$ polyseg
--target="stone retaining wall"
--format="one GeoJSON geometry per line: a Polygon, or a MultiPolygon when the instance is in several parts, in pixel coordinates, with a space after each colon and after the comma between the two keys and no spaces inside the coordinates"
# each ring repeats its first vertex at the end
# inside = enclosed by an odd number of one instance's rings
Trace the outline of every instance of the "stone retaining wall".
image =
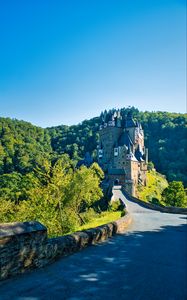
{"type": "Polygon", "coordinates": [[[125,191],[123,189],[123,192],[126,198],[146,208],[153,209],[151,210],[156,210],[162,212],[168,213],[183,214],[187,214],[187,208],[174,207],[160,206],[147,202],[144,201],[130,195],[125,191]]]}
{"type": "Polygon", "coordinates": [[[127,213],[124,217],[114,222],[84,231],[76,232],[73,234],[51,239],[47,238],[47,228],[38,222],[10,223],[4,224],[0,224],[0,281],[14,275],[25,272],[32,269],[42,267],[58,258],[74,253],[90,245],[92,245],[105,240],[117,233],[122,233],[131,222],[131,216],[127,213]]]}

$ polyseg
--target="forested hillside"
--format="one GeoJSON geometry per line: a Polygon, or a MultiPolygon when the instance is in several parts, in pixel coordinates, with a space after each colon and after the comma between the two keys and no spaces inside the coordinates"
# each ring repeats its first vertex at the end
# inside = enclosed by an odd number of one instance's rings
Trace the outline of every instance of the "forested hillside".
{"type": "MultiPolygon", "coordinates": [[[[7,118],[0,118],[0,222],[24,221],[29,220],[38,220],[47,226],[51,236],[59,235],[76,230],[82,225],[96,218],[101,216],[101,209],[106,209],[105,199],[100,201],[103,195],[100,187],[100,183],[103,177],[103,172],[96,163],[89,168],[83,167],[79,169],[76,168],[77,161],[88,151],[96,158],[96,149],[99,137],[98,131],[101,119],[97,117],[75,126],[61,126],[43,129],[26,122],[7,118]]],[[[187,167],[187,145],[186,140],[187,134],[185,125],[186,115],[161,112],[139,112],[136,108],[131,108],[134,116],[142,123],[145,134],[145,143],[149,150],[149,160],[153,162],[158,171],[166,175],[169,181],[177,180],[182,181],[187,187],[187,179],[185,171],[187,167]]],[[[177,189],[177,199],[185,198],[183,202],[179,201],[173,205],[186,206],[185,192],[181,182],[171,182],[171,188],[163,194],[167,201],[172,197],[176,199],[175,186],[180,185],[177,189]]],[[[153,192],[152,196],[158,198],[156,185],[148,187],[148,193],[153,192]]],[[[123,118],[128,114],[129,108],[120,110],[123,118]]],[[[152,201],[151,194],[148,201],[152,201]]],[[[145,194],[146,190],[141,192],[145,194]]]]}
{"type": "MultiPolygon", "coordinates": [[[[72,126],[67,126],[63,125],[44,129],[35,126],[24,121],[12,120],[8,118],[0,118],[0,174],[8,174],[15,172],[24,176],[32,171],[37,167],[42,167],[48,161],[55,161],[61,154],[66,153],[76,162],[88,151],[96,158],[96,149],[99,137],[98,130],[100,122],[100,116],[89,120],[85,120],[80,124],[72,126]]],[[[138,119],[142,124],[145,135],[145,144],[149,151],[149,160],[153,162],[157,170],[167,176],[168,181],[177,180],[184,181],[185,186],[187,186],[187,177],[186,173],[187,165],[187,129],[186,125],[187,115],[181,114],[162,112],[140,112],[134,108],[124,108],[120,110],[124,119],[128,112],[132,109],[134,117],[138,119]]]]}
{"type": "Polygon", "coordinates": [[[50,153],[52,152],[51,141],[50,137],[47,131],[39,127],[33,125],[27,122],[6,118],[0,118],[0,174],[16,172],[23,174],[29,173],[38,165],[42,166],[44,160],[49,158],[50,153]]]}
{"type": "MultiPolygon", "coordinates": [[[[149,151],[149,160],[153,162],[157,170],[167,176],[168,181],[179,180],[184,182],[185,186],[187,186],[187,177],[186,173],[187,165],[187,129],[186,125],[187,118],[187,114],[182,114],[163,112],[139,112],[138,109],[132,108],[124,108],[120,110],[124,119],[130,109],[133,111],[133,116],[141,122],[144,130],[145,138],[145,144],[149,151]]],[[[98,130],[101,118],[97,117],[90,120],[83,121],[81,124],[74,126],[61,126],[49,128],[47,130],[51,137],[51,143],[53,150],[58,153],[68,153],[73,159],[77,160],[84,155],[87,151],[91,152],[94,157],[96,157],[96,147],[99,139],[98,130]]]]}

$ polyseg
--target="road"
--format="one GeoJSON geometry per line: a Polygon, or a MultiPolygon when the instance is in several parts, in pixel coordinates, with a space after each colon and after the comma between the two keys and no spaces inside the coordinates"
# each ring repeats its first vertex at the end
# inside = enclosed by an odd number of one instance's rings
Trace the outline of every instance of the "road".
{"type": "Polygon", "coordinates": [[[170,214],[162,213],[147,209],[127,200],[122,194],[120,190],[115,190],[115,196],[124,200],[128,210],[132,215],[133,222],[125,233],[114,237],[107,241],[94,246],[89,247],[80,252],[60,260],[44,268],[0,283],[0,300],[46,300],[51,299],[86,300],[92,299],[97,300],[101,299],[153,300],[187,300],[187,229],[186,216],[182,215],[170,214]]]}

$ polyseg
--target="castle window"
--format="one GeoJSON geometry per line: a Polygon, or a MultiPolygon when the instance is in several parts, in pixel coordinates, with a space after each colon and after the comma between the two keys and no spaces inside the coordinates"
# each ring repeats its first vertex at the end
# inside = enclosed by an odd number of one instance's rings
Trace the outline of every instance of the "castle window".
{"type": "Polygon", "coordinates": [[[108,124],[108,126],[115,126],[115,122],[113,121],[109,121],[108,124]]]}
{"type": "Polygon", "coordinates": [[[118,156],[118,148],[114,148],[114,155],[115,157],[118,156]]]}
{"type": "Polygon", "coordinates": [[[98,154],[99,158],[102,158],[103,156],[103,150],[101,149],[99,149],[98,154]]]}
{"type": "Polygon", "coordinates": [[[131,154],[127,154],[126,157],[127,160],[131,160],[132,159],[132,155],[131,154]]]}

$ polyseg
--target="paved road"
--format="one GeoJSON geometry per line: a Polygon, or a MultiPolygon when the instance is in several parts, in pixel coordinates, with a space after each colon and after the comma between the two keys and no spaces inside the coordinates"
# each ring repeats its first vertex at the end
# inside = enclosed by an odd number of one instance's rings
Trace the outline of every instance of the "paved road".
{"type": "Polygon", "coordinates": [[[53,299],[84,300],[95,299],[114,300],[118,299],[137,300],[187,300],[187,230],[186,217],[183,215],[178,215],[156,212],[142,207],[125,199],[120,190],[115,190],[116,197],[120,197],[126,204],[133,217],[133,222],[126,233],[115,237],[106,242],[93,246],[73,255],[60,260],[42,269],[0,283],[0,300],[14,299],[25,300],[44,300],[53,299]]]}

